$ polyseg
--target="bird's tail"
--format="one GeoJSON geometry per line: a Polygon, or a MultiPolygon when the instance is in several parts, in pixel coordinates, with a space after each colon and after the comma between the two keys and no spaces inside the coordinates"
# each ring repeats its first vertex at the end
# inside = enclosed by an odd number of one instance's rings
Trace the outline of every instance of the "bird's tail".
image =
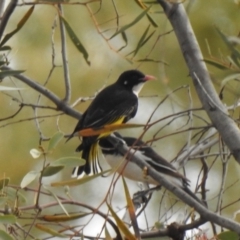
{"type": "Polygon", "coordinates": [[[89,175],[91,174],[95,174],[101,172],[102,170],[101,166],[99,162],[99,152],[98,141],[96,141],[92,144],[88,145],[86,145],[83,143],[79,146],[78,147],[76,150],[78,152],[82,151],[82,157],[86,162],[87,163],[83,166],[79,166],[74,168],[72,173],[72,177],[76,177],[80,178],[85,174],[89,175]]]}

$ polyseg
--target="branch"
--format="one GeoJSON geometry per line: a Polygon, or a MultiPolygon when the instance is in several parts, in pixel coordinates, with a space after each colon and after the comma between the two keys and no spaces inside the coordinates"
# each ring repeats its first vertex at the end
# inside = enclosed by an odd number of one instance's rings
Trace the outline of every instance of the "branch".
{"type": "Polygon", "coordinates": [[[219,132],[223,140],[226,144],[230,150],[237,162],[240,163],[240,131],[232,119],[229,117],[227,109],[222,103],[217,94],[212,83],[211,79],[207,70],[206,64],[204,63],[202,54],[185,10],[183,4],[173,3],[169,3],[169,1],[162,0],[158,0],[173,27],[181,49],[187,65],[195,87],[200,100],[204,108],[207,113],[213,124],[219,132]]]}
{"type": "MultiPolygon", "coordinates": [[[[57,110],[59,111],[63,111],[66,114],[75,118],[80,119],[82,115],[82,114],[76,111],[70,107],[56,95],[52,92],[43,86],[29,78],[21,74],[17,74],[12,76],[23,82],[29,86],[33,89],[42,94],[50,100],[57,106],[57,110]]],[[[4,66],[0,68],[3,70],[12,70],[11,68],[4,66]]]]}
{"type": "Polygon", "coordinates": [[[0,41],[2,38],[2,36],[7,24],[9,19],[13,12],[17,4],[17,0],[11,0],[11,2],[9,4],[2,17],[0,27],[0,41]]]}
{"type": "Polygon", "coordinates": [[[0,1],[0,22],[1,24],[1,19],[3,14],[6,1],[7,0],[4,0],[0,1]]]}
{"type": "Polygon", "coordinates": [[[128,154],[129,156],[129,153],[131,157],[130,160],[131,161],[138,165],[141,169],[145,169],[147,168],[148,175],[158,182],[161,185],[171,192],[181,200],[185,203],[192,207],[199,213],[201,217],[199,220],[200,222],[205,223],[206,221],[210,221],[214,223],[219,224],[218,225],[236,232],[236,233],[240,234],[240,224],[237,223],[231,220],[217,214],[209,210],[193,198],[191,197],[185,192],[180,188],[177,187],[167,180],[158,172],[154,169],[142,159],[138,153],[134,151],[134,149],[129,148],[124,144],[120,141],[114,137],[110,136],[111,137],[108,137],[111,142],[118,151],[124,155],[128,154]]]}

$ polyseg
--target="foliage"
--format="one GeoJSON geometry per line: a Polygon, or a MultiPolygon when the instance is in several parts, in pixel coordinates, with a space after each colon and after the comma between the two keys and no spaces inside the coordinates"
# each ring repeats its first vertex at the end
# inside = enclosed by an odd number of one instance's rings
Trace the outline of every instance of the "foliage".
{"type": "MultiPolygon", "coordinates": [[[[109,1],[71,1],[40,0],[32,1],[11,1],[4,10],[0,24],[0,93],[6,103],[2,107],[4,116],[0,118],[2,128],[13,139],[8,148],[14,159],[14,167],[9,163],[8,170],[17,169],[12,175],[19,182],[16,186],[3,169],[0,181],[0,222],[2,226],[0,233],[0,239],[54,239],[95,238],[105,236],[106,239],[135,239],[166,236],[173,236],[172,228],[178,236],[188,230],[185,239],[201,239],[237,239],[237,232],[225,230],[225,211],[235,212],[235,222],[238,222],[238,199],[229,198],[227,192],[237,192],[239,177],[226,171],[231,167],[232,154],[221,139],[217,131],[194,96],[191,86],[179,81],[186,73],[180,73],[179,68],[186,68],[178,62],[180,58],[176,52],[176,48],[170,45],[174,32],[169,25],[165,26],[166,18],[158,1],[131,1],[125,6],[125,2],[109,1]],[[107,125],[102,129],[84,129],[79,135],[90,136],[111,130],[124,130],[136,137],[147,139],[147,143],[166,153],[187,176],[194,170],[195,194],[208,203],[208,210],[213,213],[217,212],[223,228],[219,230],[216,222],[212,221],[207,227],[206,233],[199,227],[210,219],[201,217],[206,215],[206,207],[202,212],[183,204],[167,191],[154,192],[156,197],[152,199],[152,191],[137,198],[130,196],[131,185],[115,173],[113,169],[79,179],[70,179],[69,173],[73,167],[84,165],[86,161],[72,154],[76,142],[64,146],[64,138],[73,127],[70,117],[80,118],[81,114],[73,108],[92,99],[88,90],[88,86],[94,85],[94,91],[104,85],[97,86],[101,71],[112,77],[111,67],[117,68],[118,74],[125,68],[141,68],[158,74],[160,68],[164,76],[162,82],[168,93],[159,100],[159,81],[150,97],[151,103],[144,109],[143,114],[135,118],[133,123],[114,126],[107,125]],[[49,30],[52,23],[51,40],[40,50],[39,45],[48,40],[39,27],[44,21],[49,30]],[[178,87],[172,90],[171,74],[168,69],[173,63],[176,74],[178,87]],[[24,141],[27,145],[23,151],[30,153],[32,166],[25,164],[26,157],[18,148],[24,141]],[[168,52],[173,48],[173,58],[163,58],[158,52],[166,47],[168,52]],[[16,53],[23,45],[27,51],[20,54],[20,59],[16,53]],[[123,208],[125,212],[124,217],[120,217],[118,208],[123,208]],[[173,225],[179,215],[183,220],[173,225]],[[187,168],[192,162],[196,163],[192,169],[187,168]],[[34,41],[30,44],[31,34],[34,34],[34,41]],[[59,64],[64,70],[59,75],[59,64]],[[211,181],[217,186],[209,188],[211,181]],[[20,67],[23,61],[29,63],[20,67]],[[15,131],[14,125],[21,126],[15,131]],[[119,185],[123,187],[119,195],[119,185]],[[105,178],[108,184],[102,184],[105,178]],[[24,167],[24,171],[20,168],[18,164],[24,167]],[[78,76],[72,77],[75,71],[78,76]],[[44,56],[47,48],[48,55],[44,56]],[[11,23],[14,27],[10,31],[11,23]],[[77,10],[77,15],[72,14],[77,10]],[[32,51],[31,44],[35,47],[32,51]]],[[[216,31],[218,38],[226,48],[227,54],[222,54],[221,58],[211,55],[203,60],[210,66],[226,73],[220,84],[220,98],[233,92],[234,99],[227,100],[229,115],[238,125],[238,106],[240,67],[239,36],[227,36],[217,26],[216,31]],[[236,83],[234,91],[230,88],[232,81],[236,83]]],[[[176,1],[162,1],[177,7],[176,1]]],[[[4,5],[0,1],[0,10],[4,5]]],[[[8,141],[6,136],[2,144],[8,141]]],[[[208,45],[209,50],[214,46],[208,45]]],[[[8,162],[7,156],[3,161],[8,162]]]]}

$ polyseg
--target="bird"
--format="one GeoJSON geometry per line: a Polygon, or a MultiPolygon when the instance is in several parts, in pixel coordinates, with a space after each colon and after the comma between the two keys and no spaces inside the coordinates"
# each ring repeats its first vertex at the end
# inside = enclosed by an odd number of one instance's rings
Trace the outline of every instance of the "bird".
{"type": "MultiPolygon", "coordinates": [[[[189,188],[190,180],[177,171],[177,169],[169,162],[164,158],[154,151],[154,149],[141,140],[133,137],[122,137],[118,132],[114,132],[110,134],[117,138],[129,147],[129,148],[134,149],[134,154],[138,154],[143,159],[153,168],[158,172],[166,179],[174,185],[180,188],[200,203],[205,205],[189,188]]],[[[146,174],[145,175],[144,170],[131,160],[131,154],[124,155],[116,149],[108,138],[104,137],[99,140],[99,145],[101,149],[103,155],[110,167],[123,176],[134,181],[146,183],[151,184],[156,186],[160,185],[158,182],[146,174]]]]}
{"type": "MultiPolygon", "coordinates": [[[[138,70],[129,70],[122,73],[119,77],[116,82],[108,86],[98,93],[98,94],[83,114],[76,126],[72,134],[68,137],[67,141],[71,139],[77,133],[82,130],[91,128],[94,129],[98,129],[111,124],[117,125],[125,123],[136,115],[138,107],[138,95],[145,83],[150,80],[157,79],[153,76],[144,74],[138,70]]],[[[75,167],[72,173],[72,177],[81,177],[86,174],[89,175],[89,174],[98,172],[98,165],[101,170],[98,160],[98,142],[100,138],[111,133],[111,132],[93,136],[83,136],[81,144],[76,148],[77,153],[82,151],[82,157],[87,163],[83,166],[75,167]]]]}

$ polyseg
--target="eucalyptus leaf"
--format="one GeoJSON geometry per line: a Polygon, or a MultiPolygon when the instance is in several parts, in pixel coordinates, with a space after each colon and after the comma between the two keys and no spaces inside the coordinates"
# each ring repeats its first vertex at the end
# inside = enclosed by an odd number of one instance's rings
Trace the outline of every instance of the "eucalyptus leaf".
{"type": "Polygon", "coordinates": [[[97,174],[95,174],[91,176],[86,176],[80,179],[73,179],[65,181],[51,183],[51,184],[52,187],[67,186],[65,185],[70,186],[76,186],[80,185],[97,178],[98,177],[104,175],[106,173],[108,173],[112,171],[112,169],[108,170],[107,170],[97,174]]]}
{"type": "Polygon", "coordinates": [[[5,240],[14,240],[14,238],[6,232],[4,230],[0,230],[0,239],[5,240]]]}
{"type": "Polygon", "coordinates": [[[217,234],[217,239],[220,240],[239,240],[239,236],[236,232],[230,231],[227,231],[223,232],[218,235],[217,234]]]}
{"type": "Polygon", "coordinates": [[[51,163],[51,166],[62,166],[69,167],[82,166],[86,164],[86,161],[83,159],[76,157],[64,157],[59,159],[58,159],[51,163]]]}
{"type": "Polygon", "coordinates": [[[7,196],[13,200],[16,200],[14,199],[18,198],[18,202],[21,203],[26,203],[27,201],[26,196],[25,198],[24,194],[20,193],[22,192],[11,187],[8,187],[7,190],[7,196]]]}
{"type": "Polygon", "coordinates": [[[12,215],[3,215],[1,216],[0,214],[0,223],[5,224],[12,224],[16,223],[17,219],[16,216],[12,215]]]}
{"type": "Polygon", "coordinates": [[[42,172],[42,176],[44,177],[48,177],[54,175],[59,172],[65,167],[63,166],[47,166],[42,172]]]}
{"type": "Polygon", "coordinates": [[[23,17],[19,22],[17,25],[17,28],[13,31],[5,35],[5,36],[1,42],[0,44],[0,48],[15,34],[23,27],[31,15],[34,9],[34,6],[32,6],[23,17]]]}
{"type": "Polygon", "coordinates": [[[53,150],[62,139],[64,135],[62,132],[58,132],[54,134],[50,140],[49,143],[48,147],[48,151],[49,151],[53,150]]]}
{"type": "Polygon", "coordinates": [[[35,171],[31,171],[27,173],[22,180],[20,184],[21,188],[25,188],[26,187],[36,179],[40,174],[39,172],[35,171]]]}
{"type": "Polygon", "coordinates": [[[6,186],[7,186],[10,180],[10,178],[4,178],[0,179],[0,190],[1,190],[6,186]]]}
{"type": "Polygon", "coordinates": [[[52,236],[53,236],[61,238],[68,238],[69,240],[69,236],[62,234],[58,232],[51,228],[47,227],[46,226],[46,225],[39,224],[35,224],[35,227],[40,230],[51,235],[52,236]]]}
{"type": "Polygon", "coordinates": [[[65,19],[64,17],[60,16],[61,19],[71,40],[75,46],[79,51],[80,52],[82,53],[85,60],[88,65],[90,65],[91,64],[89,60],[88,59],[89,55],[86,49],[81,42],[69,24],[65,19]]]}
{"type": "Polygon", "coordinates": [[[116,36],[120,33],[124,32],[125,31],[129,28],[131,27],[141,20],[147,13],[151,7],[150,5],[149,7],[142,12],[130,23],[126,25],[121,28],[110,37],[110,39],[114,38],[116,36]]]}

